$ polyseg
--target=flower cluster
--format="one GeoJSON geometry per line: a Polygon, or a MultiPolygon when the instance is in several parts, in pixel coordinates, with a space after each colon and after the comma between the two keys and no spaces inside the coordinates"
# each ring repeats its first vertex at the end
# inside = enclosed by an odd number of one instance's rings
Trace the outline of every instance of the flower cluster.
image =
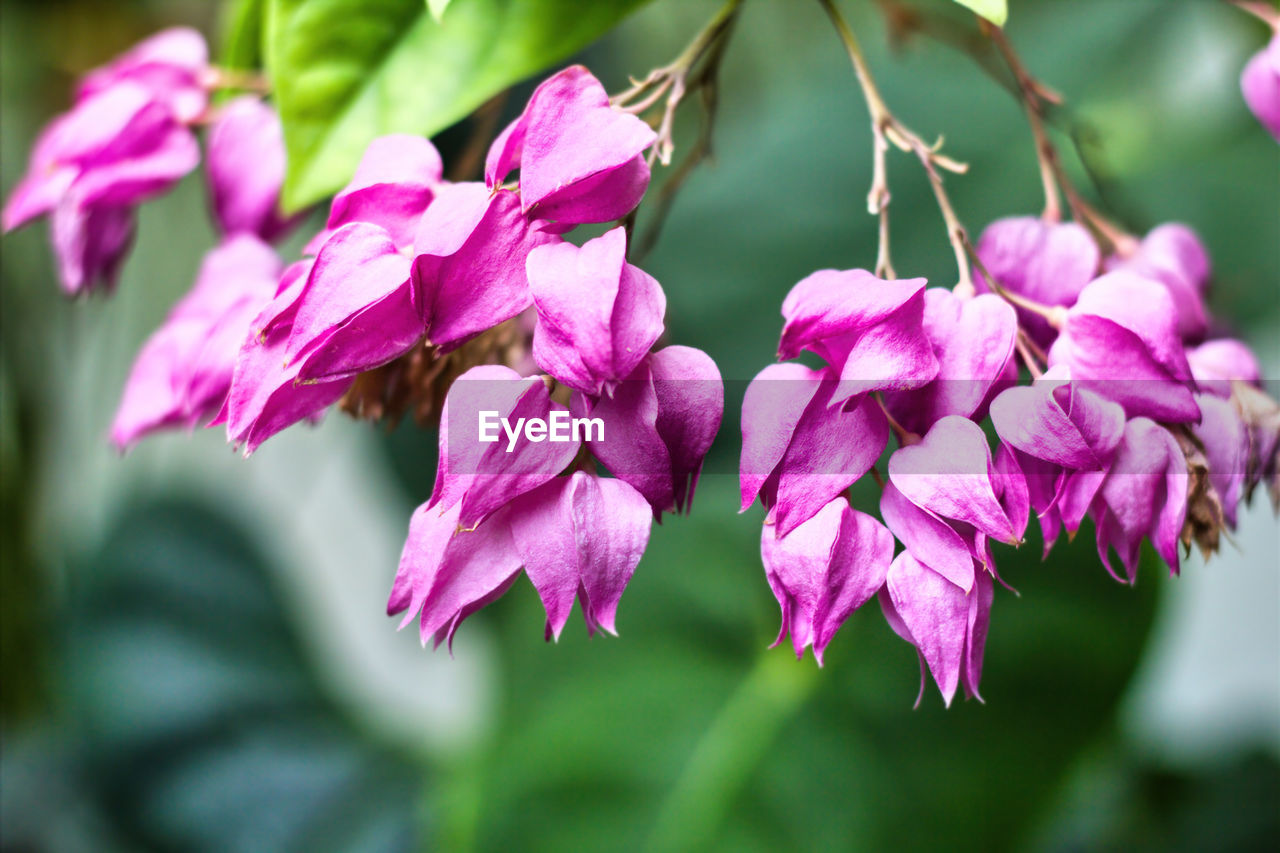
{"type": "MultiPolygon", "coordinates": [[[[435,492],[414,516],[389,608],[421,616],[422,637],[451,636],[462,618],[504,590],[523,566],[547,606],[547,637],[558,636],[577,597],[590,630],[614,631],[617,602],[645,547],[653,518],[689,509],[703,458],[720,425],[724,386],[710,357],[686,346],[655,347],[664,330],[665,294],[655,279],[626,261],[628,235],[620,226],[578,246],[562,236],[580,224],[616,221],[634,210],[647,188],[654,131],[637,117],[612,106],[602,85],[582,66],[569,67],[538,86],[524,112],[492,143],[483,182],[446,182],[440,156],[428,139],[400,134],[372,141],[349,184],[334,197],[324,227],[287,268],[268,243],[294,224],[278,213],[285,158],[279,118],[256,97],[235,98],[205,117],[202,42],[196,52],[185,31],[158,36],[84,83],[79,106],[38,145],[31,174],[10,203],[15,221],[41,212],[40,200],[63,192],[49,182],[70,182],[75,203],[96,206],[104,197],[79,190],[114,185],[113,203],[133,202],[161,187],[139,147],[151,137],[128,125],[140,111],[191,144],[183,172],[194,167],[198,149],[185,121],[210,118],[205,155],[213,214],[223,239],[205,258],[194,287],[144,345],[127,383],[111,434],[120,449],[161,428],[225,425],[229,440],[249,452],[291,424],[319,419],[328,408],[394,365],[429,363],[439,369],[412,377],[428,385],[445,375],[451,386],[440,419],[440,464],[435,492]],[[603,426],[603,433],[554,442],[532,434],[507,446],[483,442],[476,429],[481,412],[519,423],[570,412],[603,426]],[[70,160],[67,145],[86,146],[67,126],[93,130],[93,155],[70,160]],[[179,47],[198,54],[182,77],[179,47]],[[151,88],[145,108],[132,102],[144,83],[151,88]],[[134,177],[129,196],[118,190],[123,175],[134,177]],[[505,328],[508,345],[494,346],[495,334],[505,328]],[[599,476],[597,463],[617,478],[599,476]]],[[[119,253],[95,273],[114,274],[119,253]]]]}
{"type": "Polygon", "coordinates": [[[204,118],[208,105],[209,70],[205,41],[196,31],[182,28],[160,32],[105,66],[88,73],[76,89],[74,107],[51,122],[36,140],[26,174],[5,203],[2,220],[6,232],[46,215],[51,216],[51,235],[63,288],[71,295],[113,287],[135,232],[137,203],[166,191],[198,165],[201,152],[191,126],[204,118]]]}
{"type": "Polygon", "coordinates": [[[750,385],[743,403],[742,509],[760,499],[768,511],[761,540],[764,569],[783,613],[779,642],[789,634],[797,656],[810,646],[817,660],[846,617],[876,595],[892,629],[914,646],[949,704],[958,687],[976,697],[997,572],[992,543],[1021,545],[1033,509],[1043,532],[1046,555],[1063,529],[1073,536],[1087,515],[1094,521],[1099,559],[1117,579],[1108,555],[1115,552],[1132,583],[1144,537],[1176,574],[1180,546],[1215,550],[1221,530],[1235,526],[1237,502],[1265,480],[1277,498],[1280,408],[1260,390],[1258,364],[1243,342],[1208,335],[1213,325],[1203,301],[1211,269],[1202,243],[1186,226],[1165,225],[1107,258],[1081,225],[1018,217],[993,223],[978,242],[977,294],[926,287],[925,280],[883,280],[863,270],[817,272],[795,285],[783,303],[780,360],[808,351],[826,363],[817,369],[790,361],[766,367],[750,385]],[[893,434],[898,445],[888,456],[877,519],[852,507],[846,489],[876,467],[893,434]],[[994,453],[980,424],[988,415],[1000,440],[994,453]],[[1034,381],[1019,384],[1019,355],[1034,381]]]}

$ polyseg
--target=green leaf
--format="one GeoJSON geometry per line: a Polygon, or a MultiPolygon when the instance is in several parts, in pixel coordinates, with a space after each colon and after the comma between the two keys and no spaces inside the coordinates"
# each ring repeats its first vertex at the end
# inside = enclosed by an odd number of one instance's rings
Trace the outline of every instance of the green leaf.
{"type": "Polygon", "coordinates": [[[1003,27],[1007,19],[1008,12],[1007,5],[1007,0],[956,0],[954,1],[968,8],[996,26],[1003,27]]]}
{"type": "Polygon", "coordinates": [[[255,69],[261,66],[263,29],[264,0],[236,0],[223,6],[220,23],[221,41],[220,62],[224,67],[234,69],[255,69]]]}
{"type": "Polygon", "coordinates": [[[428,8],[432,16],[437,23],[441,22],[446,9],[450,4],[451,0],[426,0],[428,8]]]}
{"type": "Polygon", "coordinates": [[[598,37],[647,0],[457,0],[448,4],[449,18],[438,24],[422,0],[267,0],[267,61],[285,131],[289,168],[284,190],[284,206],[293,211],[334,192],[349,179],[367,143],[377,136],[394,132],[431,135],[455,123],[502,89],[568,56],[598,37]]]}

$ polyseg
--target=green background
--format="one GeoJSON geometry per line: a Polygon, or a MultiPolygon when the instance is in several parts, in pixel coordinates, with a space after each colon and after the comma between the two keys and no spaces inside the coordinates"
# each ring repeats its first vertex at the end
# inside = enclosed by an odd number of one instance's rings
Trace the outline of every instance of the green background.
{"type": "MultiPolygon", "coordinates": [[[[5,848],[68,850],[728,849],[1256,849],[1280,840],[1280,639],[1277,635],[1277,527],[1263,507],[1245,515],[1240,552],[1189,562],[1179,581],[1148,562],[1133,590],[1111,582],[1097,563],[1089,530],[1042,565],[1036,534],[1022,551],[998,553],[1002,574],[1022,595],[997,591],[980,703],[944,708],[932,684],[916,711],[916,658],[871,605],[852,617],[828,649],[826,668],[769,650],[779,618],[758,560],[759,510],[736,514],[734,397],[690,517],[664,520],[620,605],[620,637],[589,640],[575,618],[558,644],[544,644],[538,598],[525,581],[460,629],[455,656],[424,651],[382,613],[410,510],[431,491],[435,435],[407,426],[388,432],[334,416],[317,429],[295,428],[242,461],[212,432],[150,439],[121,460],[104,440],[133,353],[183,292],[212,238],[200,176],[142,210],[139,239],[115,297],[69,303],[59,296],[43,225],[0,241],[0,435],[4,537],[0,828],[5,848]],[[1214,639],[1188,652],[1188,636],[1214,639]]],[[[845,57],[816,2],[749,0],[725,63],[715,159],[691,178],[646,266],[666,288],[670,341],[705,348],[730,380],[746,380],[772,358],[787,288],[816,267],[870,266],[875,256],[875,223],[863,212],[870,168],[867,120],[845,57]]],[[[1013,2],[1008,32],[1034,72],[1067,95],[1106,206],[1136,231],[1173,218],[1197,227],[1215,258],[1214,310],[1276,363],[1280,150],[1242,105],[1237,73],[1266,33],[1226,4],[1153,0],[1013,2]]],[[[1041,202],[1029,135],[1017,104],[962,54],[923,38],[892,53],[872,4],[846,2],[890,105],[904,121],[972,166],[969,175],[947,179],[960,215],[975,233],[993,217],[1037,212],[1041,202]]],[[[185,23],[216,32],[216,8],[205,3],[7,2],[0,10],[2,188],[13,187],[38,127],[66,104],[73,77],[162,25],[185,23]]],[[[611,89],[674,57],[718,4],[654,0],[581,56],[611,89]]],[[[891,161],[897,272],[949,285],[955,274],[936,208],[915,162],[896,154],[891,161]]],[[[437,138],[448,163],[467,138],[458,128],[437,138]]],[[[694,109],[681,119],[677,160],[698,126],[694,109]]],[[[506,108],[519,109],[532,84],[520,84],[506,108]]]]}

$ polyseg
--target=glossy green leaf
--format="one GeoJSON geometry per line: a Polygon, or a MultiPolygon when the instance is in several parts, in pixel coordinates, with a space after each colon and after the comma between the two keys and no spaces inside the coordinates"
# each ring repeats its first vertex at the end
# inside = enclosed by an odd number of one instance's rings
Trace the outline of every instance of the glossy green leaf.
{"type": "Polygon", "coordinates": [[[459,120],[502,89],[566,57],[598,37],[646,0],[457,0],[448,5],[449,16],[438,24],[422,0],[267,0],[267,60],[285,130],[290,165],[284,192],[286,208],[296,209],[338,190],[350,177],[367,142],[392,131],[432,135],[459,120]]]}
{"type": "Polygon", "coordinates": [[[997,26],[1004,26],[1008,16],[1007,0],[954,0],[958,3],[970,9],[974,12],[997,26]]]}

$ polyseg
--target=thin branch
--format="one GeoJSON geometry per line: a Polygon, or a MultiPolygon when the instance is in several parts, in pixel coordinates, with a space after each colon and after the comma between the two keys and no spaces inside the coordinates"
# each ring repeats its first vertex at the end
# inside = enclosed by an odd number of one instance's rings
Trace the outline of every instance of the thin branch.
{"type": "Polygon", "coordinates": [[[885,103],[875,83],[856,35],[832,0],[819,0],[832,22],[849,56],[870,114],[873,139],[873,181],[868,197],[868,212],[881,217],[880,230],[881,239],[877,257],[877,274],[884,272],[893,273],[888,244],[889,228],[886,212],[892,195],[889,189],[885,157],[890,143],[902,150],[916,155],[925,171],[938,204],[954,254],[958,272],[957,293],[971,295],[975,289],[966,255],[967,233],[955,213],[939,170],[964,173],[967,166],[940,153],[941,140],[931,146],[896,118],[885,103]]]}

